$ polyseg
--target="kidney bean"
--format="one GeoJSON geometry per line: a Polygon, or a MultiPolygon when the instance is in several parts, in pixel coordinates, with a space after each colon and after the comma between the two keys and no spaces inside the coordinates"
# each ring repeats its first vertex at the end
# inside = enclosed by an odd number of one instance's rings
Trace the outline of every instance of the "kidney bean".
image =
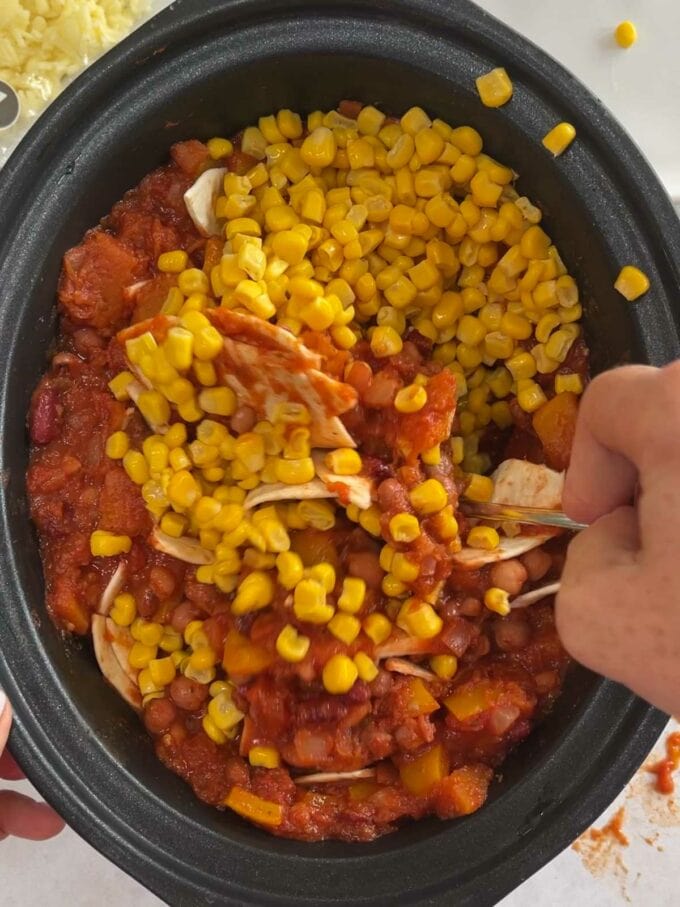
{"type": "Polygon", "coordinates": [[[49,385],[45,385],[38,393],[35,399],[31,413],[30,436],[33,443],[41,445],[47,444],[56,437],[59,429],[58,396],[57,391],[49,385]]]}
{"type": "Polygon", "coordinates": [[[173,610],[171,618],[171,623],[174,629],[182,634],[189,622],[198,618],[201,612],[197,605],[192,602],[184,601],[173,610]]]}
{"type": "Polygon", "coordinates": [[[406,335],[406,340],[404,344],[404,348],[408,346],[414,346],[421,357],[430,360],[434,343],[414,328],[411,328],[406,335]]]}
{"type": "Polygon", "coordinates": [[[155,734],[165,733],[170,727],[177,717],[177,712],[176,707],[173,701],[167,697],[152,700],[146,708],[144,714],[144,721],[146,726],[150,733],[155,734]]]}
{"type": "Polygon", "coordinates": [[[237,434],[241,434],[250,431],[256,423],[256,415],[253,409],[247,406],[239,406],[231,417],[230,424],[231,429],[237,434]]]}
{"type": "Polygon", "coordinates": [[[208,689],[207,685],[199,683],[183,676],[178,676],[172,682],[170,689],[170,694],[174,702],[178,707],[188,711],[194,711],[200,708],[205,701],[208,695],[208,689]]]}
{"type": "Polygon", "coordinates": [[[383,580],[384,572],[380,566],[378,555],[370,551],[350,553],[347,557],[348,574],[363,579],[369,588],[379,588],[383,580]]]}
{"type": "Polygon", "coordinates": [[[401,483],[397,478],[391,478],[384,481],[378,486],[377,493],[377,498],[378,504],[381,510],[386,513],[393,514],[403,512],[411,513],[412,509],[406,488],[401,483]]]}
{"type": "Polygon", "coordinates": [[[176,584],[176,580],[172,571],[167,568],[160,566],[155,566],[151,568],[149,575],[149,584],[152,590],[157,597],[162,600],[169,598],[175,590],[176,584]]]}

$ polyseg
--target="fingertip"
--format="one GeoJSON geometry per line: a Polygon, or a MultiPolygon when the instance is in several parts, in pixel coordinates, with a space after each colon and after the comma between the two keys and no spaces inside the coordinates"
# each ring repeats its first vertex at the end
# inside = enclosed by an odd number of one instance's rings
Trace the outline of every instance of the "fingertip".
{"type": "Polygon", "coordinates": [[[52,837],[61,832],[65,824],[62,820],[47,803],[35,801],[30,797],[13,790],[0,790],[0,839],[4,836],[13,836],[31,840],[41,841],[52,837]]]}
{"type": "Polygon", "coordinates": [[[4,753],[0,753],[0,778],[11,781],[21,780],[25,776],[7,748],[4,753]]]}
{"type": "Polygon", "coordinates": [[[46,840],[55,836],[61,832],[65,826],[65,821],[46,803],[40,802],[35,804],[34,810],[33,823],[31,834],[31,840],[46,840]]]}

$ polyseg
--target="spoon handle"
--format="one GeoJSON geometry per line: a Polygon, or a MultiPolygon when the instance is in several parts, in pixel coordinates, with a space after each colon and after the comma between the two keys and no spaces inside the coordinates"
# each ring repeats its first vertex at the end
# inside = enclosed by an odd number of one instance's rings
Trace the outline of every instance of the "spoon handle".
{"type": "Polygon", "coordinates": [[[463,511],[470,516],[529,524],[556,527],[573,531],[579,531],[586,528],[587,524],[583,524],[572,520],[560,511],[532,508],[496,503],[477,503],[465,502],[462,507],[463,511]]]}

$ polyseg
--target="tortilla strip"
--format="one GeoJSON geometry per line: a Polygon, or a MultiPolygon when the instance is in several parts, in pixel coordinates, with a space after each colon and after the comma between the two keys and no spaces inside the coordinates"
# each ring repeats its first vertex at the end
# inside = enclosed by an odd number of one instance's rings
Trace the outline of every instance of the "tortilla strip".
{"type": "Polygon", "coordinates": [[[290,333],[261,319],[220,308],[205,312],[215,327],[225,336],[223,353],[214,360],[220,381],[233,389],[240,403],[251,407],[261,416],[273,422],[280,403],[302,403],[310,413],[310,443],[312,447],[356,447],[355,443],[338,416],[357,405],[357,393],[350,385],[336,380],[319,370],[321,359],[290,333]]]}
{"type": "Polygon", "coordinates": [[[323,464],[323,454],[315,451],[313,458],[319,477],[303,484],[289,485],[282,483],[262,484],[247,494],[243,506],[248,509],[267,503],[275,501],[323,499],[337,498],[344,504],[351,503],[364,510],[371,506],[373,484],[368,478],[360,476],[340,476],[330,472],[323,464]],[[345,485],[347,501],[341,500],[344,496],[339,489],[331,489],[330,485],[345,485]]]}
{"type": "Polygon", "coordinates": [[[511,538],[502,536],[498,547],[492,550],[482,550],[468,547],[464,547],[458,552],[452,555],[452,562],[467,569],[479,569],[483,566],[518,557],[534,548],[538,547],[554,536],[553,534],[536,535],[518,536],[511,538]]]}
{"type": "MultiPolygon", "coordinates": [[[[310,442],[312,447],[357,447],[338,415],[355,407],[358,398],[354,388],[321,372],[321,357],[309,349],[290,332],[254,316],[237,313],[221,307],[204,312],[224,338],[224,350],[214,361],[220,384],[228,386],[234,391],[240,404],[252,407],[260,417],[273,421],[279,404],[298,403],[306,407],[310,416],[310,442]]],[[[117,339],[124,348],[126,341],[149,331],[160,344],[172,326],[180,322],[175,316],[157,316],[119,332],[117,339]]],[[[133,389],[137,396],[143,388],[136,385],[133,389]]],[[[163,433],[163,427],[152,426],[153,430],[163,433]]],[[[139,375],[137,368],[130,364],[131,371],[139,375]]]]}
{"type": "Polygon", "coordinates": [[[177,559],[190,564],[199,566],[213,564],[215,559],[213,553],[202,546],[196,539],[186,536],[175,538],[165,533],[156,526],[152,530],[148,540],[151,547],[158,551],[169,555],[177,559]]]}
{"type": "Polygon", "coordinates": [[[284,483],[278,483],[262,484],[248,493],[243,503],[244,509],[250,509],[265,503],[292,500],[304,500],[328,498],[334,497],[333,493],[329,491],[323,481],[319,479],[314,479],[309,482],[297,485],[288,485],[284,483]]]}
{"type": "Polygon", "coordinates": [[[294,363],[299,366],[305,365],[319,370],[322,363],[320,355],[306,347],[297,337],[287,330],[255,316],[222,308],[209,309],[206,314],[218,330],[225,336],[236,342],[256,347],[260,350],[290,354],[294,363]]]}
{"type": "MultiPolygon", "coordinates": [[[[325,465],[323,452],[314,452],[313,458],[317,475],[327,486],[338,485],[345,486],[348,501],[362,510],[366,510],[371,506],[372,498],[373,484],[371,480],[361,475],[343,476],[335,474],[325,465]]],[[[342,501],[344,494],[339,490],[333,494],[342,501]]]]}
{"type": "Polygon", "coordinates": [[[374,778],[376,773],[375,768],[366,768],[353,771],[345,772],[323,772],[301,776],[293,777],[294,783],[301,784],[334,783],[374,778]]]}
{"type": "Polygon", "coordinates": [[[212,168],[203,173],[184,194],[184,202],[190,217],[201,234],[205,236],[212,236],[219,235],[220,231],[219,223],[215,213],[215,203],[222,190],[224,175],[228,172],[226,168],[212,168]]]}
{"type": "Polygon", "coordinates": [[[96,659],[104,677],[131,707],[137,711],[141,710],[142,704],[142,697],[137,685],[123,668],[114,650],[110,633],[110,625],[117,627],[110,620],[99,614],[95,614],[92,618],[92,636],[96,659]]]}
{"type": "Polygon", "coordinates": [[[435,681],[438,679],[436,674],[417,665],[405,659],[391,657],[386,659],[384,666],[385,670],[409,676],[413,676],[430,681],[435,681]]]}
{"type": "Polygon", "coordinates": [[[98,613],[106,616],[111,609],[115,598],[121,590],[125,582],[126,566],[125,562],[121,561],[112,575],[102,593],[97,610],[98,613]]]}
{"type": "Polygon", "coordinates": [[[523,608],[552,595],[554,595],[560,590],[560,582],[558,581],[519,595],[510,602],[511,609],[519,608],[523,608]]]}
{"type": "Polygon", "coordinates": [[[545,466],[518,459],[509,459],[502,462],[492,475],[494,487],[491,503],[557,510],[561,509],[565,475],[563,472],[557,472],[545,466]]]}
{"type": "Polygon", "coordinates": [[[375,648],[375,654],[378,659],[391,658],[400,658],[406,656],[422,656],[435,654],[442,651],[440,646],[435,643],[433,639],[422,639],[404,634],[397,636],[391,636],[386,640],[375,648]]]}
{"type": "MultiPolygon", "coordinates": [[[[137,405],[140,396],[144,391],[149,390],[140,381],[134,380],[127,385],[126,390],[131,400],[137,405]]],[[[145,417],[145,420],[151,429],[158,434],[164,434],[169,430],[169,425],[165,422],[160,423],[145,417]]]]}

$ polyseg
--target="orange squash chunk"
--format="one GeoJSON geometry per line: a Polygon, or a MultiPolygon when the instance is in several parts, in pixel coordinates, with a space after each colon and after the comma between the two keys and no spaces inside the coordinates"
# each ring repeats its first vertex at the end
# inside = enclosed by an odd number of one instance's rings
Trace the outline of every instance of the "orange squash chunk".
{"type": "Polygon", "coordinates": [[[547,466],[560,471],[566,469],[569,463],[574,436],[578,407],[578,396],[570,392],[566,392],[557,395],[545,403],[534,413],[532,421],[533,427],[540,440],[544,450],[547,466]]]}
{"type": "Polygon", "coordinates": [[[400,777],[403,785],[410,792],[418,796],[426,796],[436,784],[446,777],[448,770],[448,755],[441,744],[435,744],[423,754],[410,761],[403,764],[400,768],[400,777]]]}

